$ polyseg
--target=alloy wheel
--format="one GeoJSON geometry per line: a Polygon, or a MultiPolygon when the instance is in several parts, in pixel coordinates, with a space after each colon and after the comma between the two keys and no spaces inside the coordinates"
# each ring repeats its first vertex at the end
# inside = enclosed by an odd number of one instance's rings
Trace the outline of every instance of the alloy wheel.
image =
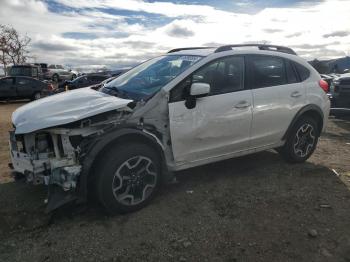
{"type": "Polygon", "coordinates": [[[314,146],[316,139],[313,126],[307,123],[301,126],[296,133],[296,135],[294,141],[294,152],[297,156],[302,157],[304,157],[308,155],[312,150],[314,146]]]}
{"type": "Polygon", "coordinates": [[[156,186],[158,177],[155,166],[151,159],[147,157],[143,156],[136,156],[126,160],[126,161],[121,164],[115,173],[112,184],[112,188],[115,199],[119,202],[125,205],[131,206],[136,205],[146,200],[151,194],[156,186]]]}

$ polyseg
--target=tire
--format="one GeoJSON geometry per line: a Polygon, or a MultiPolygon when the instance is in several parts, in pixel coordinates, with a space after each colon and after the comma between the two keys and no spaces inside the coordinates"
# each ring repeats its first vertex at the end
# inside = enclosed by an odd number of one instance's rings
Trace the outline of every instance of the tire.
{"type": "Polygon", "coordinates": [[[58,81],[59,83],[59,76],[56,74],[55,73],[52,77],[52,81],[57,83],[58,81]]]}
{"type": "Polygon", "coordinates": [[[317,144],[320,132],[319,131],[318,126],[315,120],[309,117],[302,117],[295,123],[290,132],[287,138],[285,145],[277,150],[284,158],[287,162],[292,163],[300,163],[305,161],[311,156],[315,149],[317,144]]]}
{"type": "Polygon", "coordinates": [[[38,99],[42,98],[41,92],[37,92],[33,95],[32,100],[40,100],[38,99]]]}
{"type": "Polygon", "coordinates": [[[98,200],[109,214],[122,213],[129,213],[140,209],[147,205],[155,196],[161,183],[161,162],[155,150],[147,145],[137,143],[127,144],[125,143],[118,146],[112,146],[101,158],[101,160],[94,169],[96,177],[95,192],[98,200]]]}
{"type": "Polygon", "coordinates": [[[73,80],[77,77],[76,76],[74,73],[71,78],[71,80],[73,80]]]}

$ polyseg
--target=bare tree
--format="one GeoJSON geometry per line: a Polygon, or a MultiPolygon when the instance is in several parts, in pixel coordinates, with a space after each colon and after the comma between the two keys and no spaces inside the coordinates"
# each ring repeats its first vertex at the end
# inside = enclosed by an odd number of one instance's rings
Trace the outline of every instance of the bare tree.
{"type": "Polygon", "coordinates": [[[5,75],[7,72],[7,65],[11,63],[15,65],[20,64],[25,62],[29,53],[27,49],[29,44],[31,40],[27,35],[22,36],[12,27],[0,24],[0,61],[4,66],[5,75]]]}

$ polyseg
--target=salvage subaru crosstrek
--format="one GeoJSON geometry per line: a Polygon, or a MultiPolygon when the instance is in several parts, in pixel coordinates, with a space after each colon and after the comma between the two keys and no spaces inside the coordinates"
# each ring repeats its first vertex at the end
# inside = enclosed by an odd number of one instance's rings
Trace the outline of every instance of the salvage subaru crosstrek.
{"type": "Polygon", "coordinates": [[[86,201],[89,196],[94,196],[110,213],[134,211],[146,205],[153,198],[162,181],[171,181],[173,172],[226,159],[275,148],[288,162],[302,162],[309,158],[315,149],[319,136],[325,127],[330,105],[327,95],[328,85],[306,61],[297,56],[293,50],[287,47],[266,45],[229,45],[216,48],[184,48],[172,50],[165,55],[148,60],[105,85],[98,91],[86,88],[48,97],[22,106],[13,113],[12,119],[14,130],[10,132],[10,145],[13,171],[23,174],[29,182],[48,185],[48,211],[52,210],[70,201],[86,201]]]}

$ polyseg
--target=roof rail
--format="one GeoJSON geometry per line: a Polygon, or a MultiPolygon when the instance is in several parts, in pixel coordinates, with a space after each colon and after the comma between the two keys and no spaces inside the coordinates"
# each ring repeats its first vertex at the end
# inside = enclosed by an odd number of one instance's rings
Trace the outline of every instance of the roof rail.
{"type": "Polygon", "coordinates": [[[226,45],[218,47],[215,51],[215,53],[232,50],[236,47],[256,47],[260,50],[274,51],[279,52],[295,55],[297,55],[295,51],[292,49],[287,47],[274,45],[258,44],[238,44],[234,45],[226,45]]]}
{"type": "Polygon", "coordinates": [[[171,53],[185,50],[200,49],[209,49],[214,47],[186,47],[184,48],[176,48],[169,51],[166,53],[171,53]]]}

